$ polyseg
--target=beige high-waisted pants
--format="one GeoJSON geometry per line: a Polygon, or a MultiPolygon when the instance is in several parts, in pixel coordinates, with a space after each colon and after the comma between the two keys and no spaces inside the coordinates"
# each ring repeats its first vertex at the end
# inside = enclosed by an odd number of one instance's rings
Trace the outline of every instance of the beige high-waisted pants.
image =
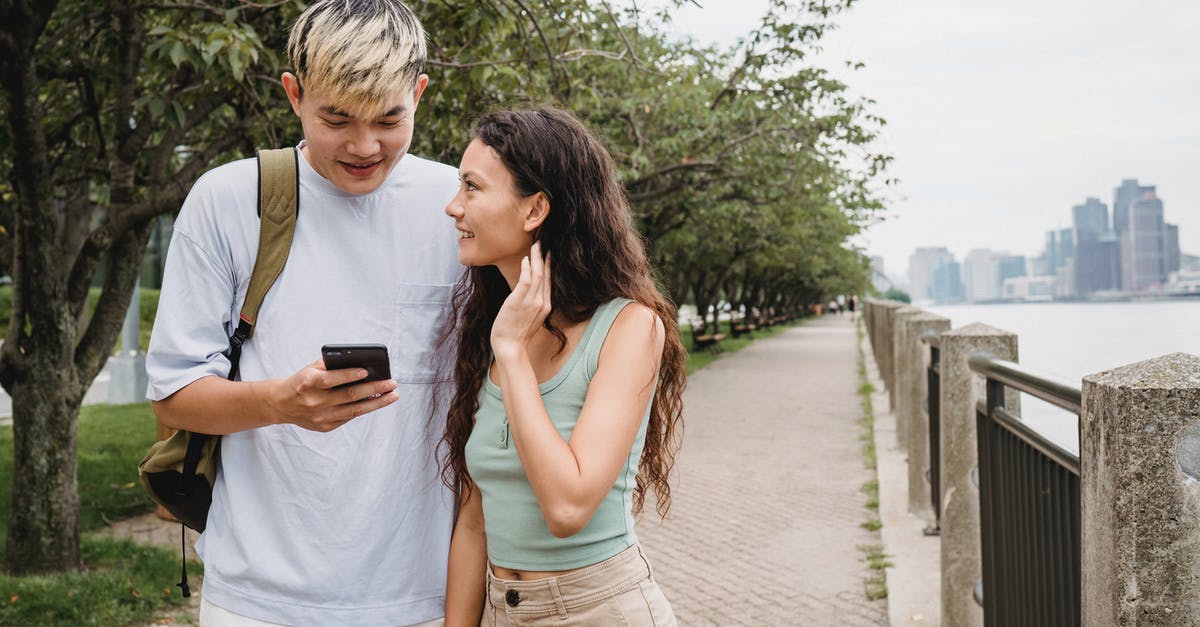
{"type": "Polygon", "coordinates": [[[654,580],[651,568],[639,545],[635,544],[613,557],[564,575],[537,580],[506,580],[495,577],[490,566],[487,570],[487,593],[481,625],[485,627],[525,626],[529,625],[586,626],[674,627],[676,623],[670,604],[654,580]]]}

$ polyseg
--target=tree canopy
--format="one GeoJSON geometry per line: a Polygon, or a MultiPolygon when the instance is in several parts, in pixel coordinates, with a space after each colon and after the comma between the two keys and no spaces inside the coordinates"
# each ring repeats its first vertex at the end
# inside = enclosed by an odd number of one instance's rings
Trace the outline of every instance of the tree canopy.
{"type": "MultiPolygon", "coordinates": [[[[305,7],[299,0],[110,0],[0,0],[0,270],[13,278],[12,318],[0,355],[0,383],[13,396],[15,481],[5,564],[13,572],[72,569],[79,566],[74,454],[76,417],[85,392],[107,359],[120,328],[155,218],[175,212],[200,173],[224,161],[252,155],[255,148],[292,145],[301,133],[279,84],[288,26],[305,7]],[[98,282],[104,289],[93,311],[86,305],[88,288],[98,282]]],[[[681,303],[791,307],[867,287],[867,266],[851,239],[877,217],[889,159],[872,145],[883,120],[810,59],[822,37],[852,0],[773,0],[758,27],[728,49],[664,35],[668,12],[648,13],[605,0],[412,1],[429,34],[431,86],[422,100],[412,152],[456,165],[475,116],[489,108],[551,102],[576,112],[609,146],[666,289],[681,303]]]]}

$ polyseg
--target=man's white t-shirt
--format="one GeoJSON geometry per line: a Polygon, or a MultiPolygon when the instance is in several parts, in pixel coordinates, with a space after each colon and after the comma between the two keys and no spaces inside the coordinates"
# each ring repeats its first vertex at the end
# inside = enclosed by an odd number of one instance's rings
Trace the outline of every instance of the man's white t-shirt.
{"type": "MultiPolygon", "coordinates": [[[[221,441],[221,464],[206,530],[196,545],[205,567],[202,595],[234,613],[273,622],[300,625],[408,625],[443,615],[448,546],[453,522],[454,498],[441,482],[435,452],[445,419],[431,413],[432,396],[450,385],[437,386],[433,344],[447,315],[450,292],[460,273],[454,222],[442,212],[458,187],[454,168],[406,155],[377,191],[362,196],[345,193],[318,175],[300,154],[300,210],[287,264],[264,300],[252,338],[244,345],[240,365],[242,381],[287,377],[320,357],[320,346],[335,343],[386,343],[400,401],[324,434],[285,424],[228,434],[221,441]]],[[[234,331],[256,255],[259,231],[257,163],[250,158],[218,167],[197,180],[176,220],[147,362],[150,400],[161,400],[201,377],[228,375],[228,336],[234,331]]]]}

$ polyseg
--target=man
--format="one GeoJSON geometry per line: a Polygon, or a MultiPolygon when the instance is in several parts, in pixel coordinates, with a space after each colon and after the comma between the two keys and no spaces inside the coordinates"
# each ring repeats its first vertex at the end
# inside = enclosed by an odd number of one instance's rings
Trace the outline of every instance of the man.
{"type": "Polygon", "coordinates": [[[453,498],[440,481],[434,452],[444,423],[429,418],[435,380],[434,345],[458,273],[456,232],[441,212],[458,187],[454,169],[406,154],[412,138],[414,114],[427,83],[425,36],[418,19],[399,0],[320,0],[309,7],[292,28],[287,50],[294,73],[285,73],[281,80],[305,134],[299,149],[299,214],[287,264],[263,301],[253,336],[243,347],[239,381],[226,380],[230,365],[223,352],[235,327],[258,247],[258,168],[252,158],[218,167],[198,179],[177,218],[148,358],[149,396],[163,425],[222,436],[220,469],[205,530],[196,547],[206,565],[200,618],[204,624],[441,625],[453,498]],[[333,388],[366,376],[358,369],[327,371],[318,356],[321,345],[334,343],[386,343],[394,379],[333,388]]]}

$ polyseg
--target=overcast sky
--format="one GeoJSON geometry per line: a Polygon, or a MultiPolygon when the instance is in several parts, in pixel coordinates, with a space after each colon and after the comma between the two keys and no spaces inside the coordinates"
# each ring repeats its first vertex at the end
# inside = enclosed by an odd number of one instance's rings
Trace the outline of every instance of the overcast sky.
{"type": "MultiPolygon", "coordinates": [[[[902,182],[889,193],[887,220],[872,227],[861,242],[869,254],[884,256],[887,273],[902,276],[915,246],[947,246],[960,260],[972,248],[989,248],[1033,256],[1041,252],[1046,230],[1070,226],[1070,208],[1093,195],[1111,206],[1113,189],[1126,177],[1157,186],[1167,221],[1179,225],[1182,251],[1200,255],[1200,13],[1200,3],[1183,0],[1051,0],[862,0],[836,20],[840,29],[826,38],[821,61],[858,94],[877,100],[875,111],[888,121],[879,148],[896,156],[891,174],[902,182]],[[844,70],[843,60],[863,61],[865,70],[844,70]]],[[[765,10],[767,0],[699,0],[702,7],[686,6],[675,14],[676,28],[703,40],[730,43],[751,29],[765,10]]]]}

